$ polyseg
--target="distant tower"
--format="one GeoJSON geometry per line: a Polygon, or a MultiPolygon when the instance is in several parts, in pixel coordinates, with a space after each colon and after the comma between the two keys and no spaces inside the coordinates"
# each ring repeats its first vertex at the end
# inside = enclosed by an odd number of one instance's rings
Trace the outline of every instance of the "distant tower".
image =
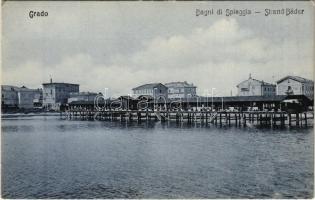
{"type": "Polygon", "coordinates": [[[252,79],[251,74],[250,72],[249,77],[249,79],[252,79]]]}
{"type": "Polygon", "coordinates": [[[52,78],[50,74],[50,83],[52,83],[52,78]]]}

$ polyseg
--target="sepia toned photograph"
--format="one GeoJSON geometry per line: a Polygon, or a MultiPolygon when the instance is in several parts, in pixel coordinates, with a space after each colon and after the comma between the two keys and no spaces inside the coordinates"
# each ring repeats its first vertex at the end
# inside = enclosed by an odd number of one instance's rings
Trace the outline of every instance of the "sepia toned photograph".
{"type": "Polygon", "coordinates": [[[6,199],[215,199],[312,199],[314,195],[314,9],[314,1],[161,1],[157,2],[127,1],[2,1],[1,64],[1,198],[6,199]]]}

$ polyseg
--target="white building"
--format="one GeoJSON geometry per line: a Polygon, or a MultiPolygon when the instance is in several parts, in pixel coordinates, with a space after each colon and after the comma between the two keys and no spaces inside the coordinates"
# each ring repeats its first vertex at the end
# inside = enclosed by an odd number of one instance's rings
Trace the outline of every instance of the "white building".
{"type": "Polygon", "coordinates": [[[162,96],[166,98],[168,97],[168,88],[164,85],[161,83],[152,83],[148,84],[145,84],[132,89],[133,91],[133,97],[146,96],[151,96],[155,98],[162,96]]]}
{"type": "Polygon", "coordinates": [[[191,83],[192,84],[190,84],[185,81],[183,82],[174,82],[166,83],[165,85],[168,89],[168,98],[172,99],[187,98],[195,97],[196,95],[196,88],[198,88],[191,83]]]}
{"type": "Polygon", "coordinates": [[[287,76],[277,81],[277,95],[300,95],[313,96],[314,94],[314,81],[310,80],[297,76],[287,76]]]}
{"type": "Polygon", "coordinates": [[[71,93],[75,92],[79,92],[79,84],[64,83],[60,83],[52,82],[52,80],[51,79],[50,83],[43,83],[43,107],[49,110],[59,110],[61,105],[63,105],[67,103],[71,93]]]}
{"type": "Polygon", "coordinates": [[[246,80],[242,82],[237,85],[238,91],[238,96],[271,96],[276,95],[276,85],[272,84],[262,81],[254,79],[250,75],[248,80],[246,80]]]}

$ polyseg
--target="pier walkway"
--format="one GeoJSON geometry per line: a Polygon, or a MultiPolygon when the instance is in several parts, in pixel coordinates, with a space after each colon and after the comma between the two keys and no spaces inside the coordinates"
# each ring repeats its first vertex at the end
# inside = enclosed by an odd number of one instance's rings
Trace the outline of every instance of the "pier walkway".
{"type": "Polygon", "coordinates": [[[170,121],[193,123],[213,124],[222,126],[223,125],[247,126],[256,125],[280,126],[282,127],[289,126],[302,127],[313,126],[313,122],[314,116],[313,112],[292,113],[268,111],[248,111],[240,112],[218,111],[214,112],[208,111],[158,111],[146,110],[148,111],[126,110],[83,110],[76,109],[72,110],[68,110],[60,113],[60,117],[64,119],[93,120],[104,120],[112,121],[110,120],[131,121],[148,121],[152,120],[165,122],[170,121]]]}

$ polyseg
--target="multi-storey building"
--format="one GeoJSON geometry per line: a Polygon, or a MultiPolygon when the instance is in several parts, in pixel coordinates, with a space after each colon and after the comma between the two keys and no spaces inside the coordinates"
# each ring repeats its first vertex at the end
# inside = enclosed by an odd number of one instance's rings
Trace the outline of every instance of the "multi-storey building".
{"type": "Polygon", "coordinates": [[[20,108],[31,109],[35,107],[35,101],[40,101],[40,97],[42,93],[42,90],[40,89],[29,89],[23,86],[24,87],[20,88],[17,94],[18,94],[18,107],[20,108]]]}
{"type": "Polygon", "coordinates": [[[297,76],[287,76],[277,81],[277,95],[300,95],[313,96],[314,94],[314,81],[310,80],[297,76]]]}
{"type": "Polygon", "coordinates": [[[192,84],[190,84],[185,81],[183,82],[174,82],[166,83],[165,85],[168,89],[168,98],[173,99],[187,98],[191,98],[196,96],[196,88],[198,88],[191,83],[192,84]]]}
{"type": "Polygon", "coordinates": [[[150,96],[156,98],[162,96],[165,98],[168,98],[168,88],[164,85],[161,83],[151,83],[149,84],[145,84],[132,89],[133,91],[133,95],[134,97],[145,96],[150,96]]]}
{"type": "Polygon", "coordinates": [[[237,85],[238,91],[238,96],[271,96],[276,95],[276,85],[272,84],[262,81],[254,79],[250,76],[249,75],[249,79],[242,82],[237,85]]]}
{"type": "Polygon", "coordinates": [[[48,110],[59,110],[61,105],[63,105],[67,103],[69,96],[70,98],[70,93],[77,92],[79,92],[79,84],[66,83],[62,83],[52,82],[52,80],[51,79],[50,83],[43,83],[43,107],[47,109],[48,110]]]}
{"type": "Polygon", "coordinates": [[[19,88],[20,87],[6,85],[2,85],[1,87],[1,91],[2,99],[1,97],[2,104],[2,108],[18,108],[18,96],[17,92],[19,88]]]}
{"type": "Polygon", "coordinates": [[[35,107],[36,107],[42,103],[41,101],[42,91],[41,89],[30,89],[24,86],[23,87],[19,87],[7,85],[3,85],[1,86],[2,94],[2,108],[7,109],[31,109],[35,107]]]}

